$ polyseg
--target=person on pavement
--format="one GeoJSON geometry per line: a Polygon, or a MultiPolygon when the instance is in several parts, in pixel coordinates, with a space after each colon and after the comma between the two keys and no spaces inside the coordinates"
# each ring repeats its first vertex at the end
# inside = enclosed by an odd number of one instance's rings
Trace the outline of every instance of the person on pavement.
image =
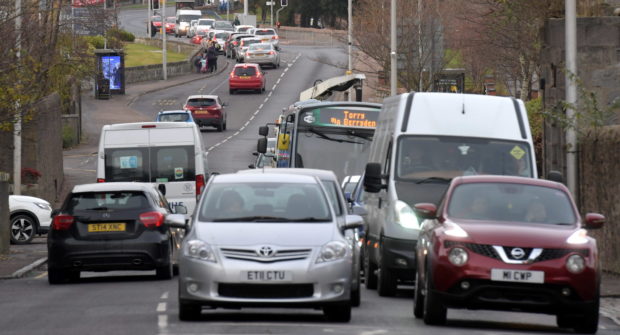
{"type": "Polygon", "coordinates": [[[212,42],[211,42],[207,50],[207,60],[209,68],[209,72],[213,72],[217,71],[217,59],[218,53],[214,43],[212,42]]]}

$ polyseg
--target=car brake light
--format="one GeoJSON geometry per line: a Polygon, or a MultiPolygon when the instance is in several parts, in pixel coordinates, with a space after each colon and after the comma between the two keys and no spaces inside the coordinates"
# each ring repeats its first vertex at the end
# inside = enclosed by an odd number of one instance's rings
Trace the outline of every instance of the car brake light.
{"type": "Polygon", "coordinates": [[[232,78],[235,78],[236,77],[234,72],[233,70],[230,74],[231,79],[232,78]]]}
{"type": "Polygon", "coordinates": [[[198,174],[200,175],[196,175],[196,194],[198,197],[201,193],[202,188],[205,186],[205,180],[204,175],[198,174]]]}
{"type": "Polygon", "coordinates": [[[162,213],[156,211],[152,211],[150,212],[146,212],[139,215],[139,219],[144,225],[146,227],[150,229],[154,229],[163,225],[164,217],[162,213]]]}
{"type": "Polygon", "coordinates": [[[246,54],[246,57],[250,57],[250,53],[248,51],[246,54]]]}
{"type": "Polygon", "coordinates": [[[234,41],[233,44],[234,45],[236,46],[238,43],[237,41],[234,41]]]}
{"type": "Polygon", "coordinates": [[[68,230],[71,226],[74,223],[75,219],[73,216],[69,215],[57,215],[56,217],[55,215],[52,225],[52,230],[68,230]]]}
{"type": "Polygon", "coordinates": [[[273,51],[269,51],[270,56],[271,55],[274,55],[276,53],[273,51]]]}
{"type": "Polygon", "coordinates": [[[104,183],[105,181],[105,179],[103,178],[97,178],[97,183],[104,183]]]}

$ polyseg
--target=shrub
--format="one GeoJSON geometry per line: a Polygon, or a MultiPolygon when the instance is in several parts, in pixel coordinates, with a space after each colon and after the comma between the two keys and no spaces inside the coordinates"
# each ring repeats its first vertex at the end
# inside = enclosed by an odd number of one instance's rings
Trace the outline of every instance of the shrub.
{"type": "Polygon", "coordinates": [[[76,144],[76,135],[74,130],[73,127],[72,127],[68,125],[64,125],[62,129],[62,133],[63,149],[69,148],[70,147],[75,144],[76,144]]]}
{"type": "Polygon", "coordinates": [[[112,38],[127,42],[134,42],[135,38],[135,36],[131,33],[127,31],[117,28],[112,28],[108,30],[107,34],[108,38],[112,38]]]}
{"type": "Polygon", "coordinates": [[[103,49],[105,45],[105,40],[103,36],[99,35],[95,36],[84,36],[83,38],[95,49],[103,49]]]}

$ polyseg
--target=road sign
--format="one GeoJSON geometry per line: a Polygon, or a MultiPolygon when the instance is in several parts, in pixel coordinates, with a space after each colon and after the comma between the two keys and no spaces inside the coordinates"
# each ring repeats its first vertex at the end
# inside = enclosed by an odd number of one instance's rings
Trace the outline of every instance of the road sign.
{"type": "Polygon", "coordinates": [[[267,1],[265,4],[268,6],[273,6],[274,5],[274,1],[267,1]]]}

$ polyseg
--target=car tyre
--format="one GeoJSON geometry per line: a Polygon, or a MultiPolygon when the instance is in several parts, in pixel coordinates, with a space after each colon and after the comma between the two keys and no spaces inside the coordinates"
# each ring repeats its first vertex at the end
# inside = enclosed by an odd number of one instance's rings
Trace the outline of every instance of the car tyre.
{"type": "Polygon", "coordinates": [[[423,318],[424,314],[424,295],[422,287],[422,283],[420,279],[420,272],[416,270],[415,281],[414,296],[413,313],[415,318],[419,319],[423,318]]]}
{"type": "MultiPolygon", "coordinates": [[[[387,257],[384,254],[384,250],[382,246],[380,250],[381,259],[378,263],[377,286],[377,291],[379,296],[390,297],[395,295],[396,291],[397,284],[396,279],[393,274],[384,264],[386,262],[382,261],[387,257]]],[[[381,246],[385,245],[382,241],[381,246]]]]}
{"type": "Polygon", "coordinates": [[[219,124],[216,127],[216,128],[218,132],[222,132],[224,128],[224,124],[223,120],[220,120],[219,124]]]}
{"type": "Polygon", "coordinates": [[[69,278],[66,270],[48,268],[48,280],[49,284],[60,284],[67,283],[69,278]]]}
{"type": "Polygon", "coordinates": [[[589,308],[585,312],[582,316],[573,319],[574,321],[573,328],[576,333],[587,334],[592,334],[596,333],[598,329],[599,311],[600,298],[598,294],[595,298],[595,303],[589,308]]]}
{"type": "Polygon", "coordinates": [[[13,244],[18,244],[18,245],[30,243],[36,233],[36,222],[31,216],[24,214],[19,214],[12,217],[10,221],[10,242],[13,244]]]}
{"type": "Polygon", "coordinates": [[[183,321],[190,321],[199,319],[201,314],[202,309],[201,306],[196,304],[183,302],[179,302],[179,319],[183,321]]]}
{"type": "Polygon", "coordinates": [[[226,130],[227,126],[226,120],[225,122],[224,120],[223,126],[223,130],[226,130]]]}
{"type": "Polygon", "coordinates": [[[336,322],[349,322],[351,318],[351,304],[348,302],[342,304],[326,306],[323,308],[324,314],[329,321],[336,322]]]}
{"type": "Polygon", "coordinates": [[[376,265],[372,264],[369,253],[368,246],[365,246],[364,259],[365,285],[367,289],[377,289],[377,277],[375,273],[376,269],[376,265]]]}
{"type": "Polygon", "coordinates": [[[447,315],[447,309],[441,302],[439,297],[433,292],[431,284],[432,280],[430,272],[430,269],[427,265],[427,269],[425,279],[425,285],[424,310],[424,314],[423,318],[426,325],[441,325],[445,324],[447,315]]]}
{"type": "Polygon", "coordinates": [[[174,268],[174,265],[172,261],[172,248],[173,247],[169,246],[167,261],[163,266],[156,267],[156,278],[162,280],[168,280],[173,278],[174,271],[173,266],[174,268]]]}
{"type": "Polygon", "coordinates": [[[233,89],[229,89],[229,93],[230,95],[234,95],[235,94],[235,90],[233,89]]]}

